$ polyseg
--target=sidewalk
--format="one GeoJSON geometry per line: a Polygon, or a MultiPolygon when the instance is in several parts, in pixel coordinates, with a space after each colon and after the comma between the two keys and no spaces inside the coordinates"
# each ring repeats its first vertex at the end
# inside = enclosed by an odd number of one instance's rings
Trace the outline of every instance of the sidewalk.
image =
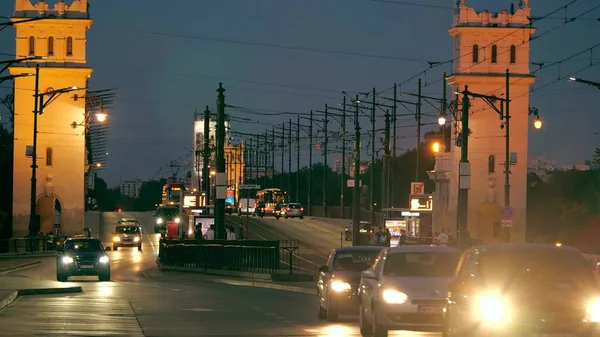
{"type": "Polygon", "coordinates": [[[156,267],[146,270],[141,273],[142,277],[151,279],[153,278],[157,279],[159,278],[173,280],[181,279],[190,280],[196,280],[201,282],[205,282],[225,284],[237,286],[255,287],[262,288],[309,294],[316,294],[316,282],[312,281],[306,282],[270,282],[263,279],[237,278],[208,275],[189,272],[165,271],[161,271],[156,267]]]}
{"type": "Polygon", "coordinates": [[[77,293],[82,292],[82,288],[79,286],[71,286],[60,282],[22,277],[1,276],[0,279],[0,310],[13,302],[18,296],[33,295],[59,294],[68,293],[77,293]]]}
{"type": "Polygon", "coordinates": [[[48,259],[48,257],[29,257],[25,258],[0,258],[0,273],[3,273],[23,268],[36,265],[42,263],[43,261],[48,259]]]}

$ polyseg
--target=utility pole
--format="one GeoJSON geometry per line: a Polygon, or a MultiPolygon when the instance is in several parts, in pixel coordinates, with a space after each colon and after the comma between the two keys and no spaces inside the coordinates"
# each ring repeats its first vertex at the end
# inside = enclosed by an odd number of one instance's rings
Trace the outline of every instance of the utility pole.
{"type": "Polygon", "coordinates": [[[254,163],[255,169],[255,175],[256,179],[255,180],[255,184],[259,185],[259,173],[260,153],[260,149],[261,151],[260,142],[260,138],[259,134],[256,134],[256,142],[255,149],[256,147],[255,155],[255,159],[254,163]]]}
{"type": "Polygon", "coordinates": [[[217,168],[215,188],[216,192],[215,199],[215,240],[226,240],[225,223],[225,200],[227,192],[225,168],[224,150],[225,140],[225,98],[224,94],[225,90],[219,82],[218,95],[218,106],[217,129],[217,141],[216,164],[217,168]]]}
{"type": "Polygon", "coordinates": [[[242,183],[245,184],[247,183],[248,172],[249,162],[249,154],[248,156],[249,147],[246,140],[243,143],[243,154],[242,152],[243,160],[243,178],[242,183]]]}
{"type": "Polygon", "coordinates": [[[327,218],[327,180],[328,162],[327,158],[328,152],[327,154],[328,148],[328,106],[326,103],[325,108],[324,130],[323,159],[324,157],[323,174],[323,185],[322,189],[323,193],[323,216],[327,218]]]}
{"type": "Polygon", "coordinates": [[[421,135],[421,110],[422,82],[419,77],[418,84],[418,99],[416,109],[417,133],[417,137],[416,160],[416,167],[415,182],[419,182],[420,162],[421,135]]]}
{"type": "Polygon", "coordinates": [[[344,219],[345,217],[345,199],[346,167],[346,122],[345,117],[346,119],[346,95],[343,98],[343,104],[341,120],[342,133],[341,137],[342,143],[342,161],[341,184],[340,205],[341,207],[341,218],[344,219]]]}
{"type": "Polygon", "coordinates": [[[375,137],[376,109],[376,90],[374,87],[372,90],[372,99],[371,122],[372,130],[371,139],[372,147],[371,145],[372,153],[371,158],[370,181],[370,204],[371,224],[375,224],[374,194],[374,185],[375,181],[374,177],[376,153],[375,146],[375,137]]]}
{"type": "Polygon", "coordinates": [[[268,131],[265,131],[264,138],[263,152],[264,160],[264,183],[263,188],[267,188],[268,182],[268,175],[269,155],[268,146],[268,131]]]}
{"type": "Polygon", "coordinates": [[[271,182],[270,186],[275,186],[274,178],[275,178],[274,174],[275,170],[275,162],[276,158],[275,151],[275,128],[274,126],[272,127],[271,142],[271,182]]]}
{"type": "Polygon", "coordinates": [[[247,156],[249,169],[248,170],[249,174],[248,177],[248,181],[252,181],[253,169],[254,164],[253,162],[255,147],[253,144],[253,138],[249,136],[248,143],[249,143],[248,150],[248,158],[247,156]]]}
{"type": "MultiPolygon", "coordinates": [[[[505,157],[505,193],[504,204],[506,208],[510,207],[510,140],[510,107],[510,93],[509,89],[510,83],[510,73],[508,68],[506,71],[506,82],[505,105],[505,114],[504,118],[505,130],[505,146],[506,144],[505,152],[506,150],[505,157]]],[[[504,242],[510,242],[511,230],[510,226],[504,228],[505,231],[504,242]]]]}
{"type": "MultiPolygon", "coordinates": [[[[393,97],[393,144],[391,169],[390,171],[394,171],[396,166],[397,146],[397,140],[398,142],[397,133],[397,84],[394,82],[393,97]]],[[[395,174],[390,174],[390,180],[389,185],[391,185],[391,196],[389,202],[388,202],[390,206],[394,207],[395,201],[395,174]]]]}
{"type": "Polygon", "coordinates": [[[210,203],[210,172],[209,168],[210,156],[211,153],[210,148],[210,111],[207,105],[204,111],[204,136],[203,159],[202,182],[203,182],[205,195],[205,202],[204,206],[208,206],[210,203]]]}
{"type": "Polygon", "coordinates": [[[307,207],[309,216],[312,215],[311,210],[311,206],[312,184],[312,159],[313,137],[313,110],[311,110],[310,113],[309,139],[309,159],[308,182],[308,196],[307,200],[308,202],[307,207]]]}
{"type": "Polygon", "coordinates": [[[457,234],[460,247],[464,248],[466,241],[468,227],[467,223],[468,215],[468,195],[470,184],[470,164],[468,160],[468,149],[469,127],[469,108],[470,102],[468,86],[465,86],[465,90],[463,91],[462,110],[462,119],[461,117],[462,127],[460,136],[461,138],[461,159],[459,165],[459,187],[458,196],[457,219],[457,234]]]}
{"type": "Polygon", "coordinates": [[[40,104],[41,99],[39,96],[39,81],[40,73],[39,64],[36,64],[35,79],[34,104],[34,126],[32,150],[32,163],[31,167],[32,171],[30,192],[31,190],[30,203],[29,235],[33,237],[37,235],[40,230],[40,224],[36,213],[37,195],[37,130],[38,116],[40,108],[40,104]]]}
{"type": "Polygon", "coordinates": [[[287,179],[288,185],[289,194],[287,195],[291,195],[291,190],[292,186],[291,182],[292,166],[292,119],[289,119],[288,138],[288,146],[289,150],[288,157],[288,175],[287,179]]]}
{"type": "Polygon", "coordinates": [[[281,143],[282,152],[281,155],[281,174],[280,178],[281,190],[285,190],[284,185],[284,181],[283,177],[284,173],[284,167],[285,147],[285,122],[282,123],[281,143]]]}
{"type": "Polygon", "coordinates": [[[300,186],[299,182],[300,160],[300,118],[301,117],[297,116],[297,120],[296,139],[296,150],[297,155],[296,162],[297,166],[296,175],[296,199],[295,201],[299,203],[300,202],[299,198],[299,194],[300,186]]]}
{"type": "Polygon", "coordinates": [[[360,151],[361,153],[360,144],[361,144],[360,137],[361,138],[359,120],[359,102],[358,95],[356,95],[355,104],[355,111],[354,118],[355,130],[354,171],[353,201],[353,209],[352,230],[353,246],[360,246],[360,214],[361,210],[360,193],[360,151]]]}
{"type": "MultiPolygon", "coordinates": [[[[447,114],[447,90],[446,75],[446,71],[445,73],[444,71],[442,85],[443,83],[443,94],[441,111],[441,115],[444,119],[445,121],[447,114]]],[[[444,152],[449,152],[451,143],[450,145],[448,141],[447,142],[446,129],[446,125],[445,122],[442,126],[441,124],[442,130],[442,135],[444,147],[444,152]]]]}
{"type": "Polygon", "coordinates": [[[386,110],[385,119],[384,144],[384,155],[383,162],[382,191],[382,208],[385,209],[389,207],[388,204],[389,203],[388,198],[389,184],[388,180],[390,151],[390,119],[389,110],[386,110]]]}

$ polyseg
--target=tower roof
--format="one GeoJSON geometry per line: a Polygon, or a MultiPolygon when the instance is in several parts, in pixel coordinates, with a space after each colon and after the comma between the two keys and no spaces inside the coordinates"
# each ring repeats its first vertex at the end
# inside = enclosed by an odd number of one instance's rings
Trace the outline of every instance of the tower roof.
{"type": "Polygon", "coordinates": [[[483,10],[479,13],[473,8],[467,6],[467,0],[456,0],[456,8],[454,11],[454,26],[491,27],[520,28],[528,26],[532,23],[530,21],[531,7],[529,6],[530,0],[524,0],[519,4],[519,8],[515,11],[513,6],[510,11],[508,10],[504,10],[498,13],[493,13],[487,10],[483,10]]]}
{"type": "Polygon", "coordinates": [[[73,0],[69,6],[62,0],[57,1],[51,8],[48,2],[42,0],[32,3],[32,0],[15,0],[15,10],[13,18],[36,18],[40,17],[55,18],[75,18],[80,19],[89,17],[89,5],[88,0],[73,0]]]}

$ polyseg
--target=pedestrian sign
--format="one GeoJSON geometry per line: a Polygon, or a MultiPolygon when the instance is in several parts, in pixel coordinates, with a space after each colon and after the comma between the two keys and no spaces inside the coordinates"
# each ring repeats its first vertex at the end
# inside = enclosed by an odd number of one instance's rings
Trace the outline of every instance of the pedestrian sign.
{"type": "Polygon", "coordinates": [[[513,217],[514,212],[514,208],[510,206],[505,206],[502,210],[502,216],[504,220],[511,220],[513,217]]]}

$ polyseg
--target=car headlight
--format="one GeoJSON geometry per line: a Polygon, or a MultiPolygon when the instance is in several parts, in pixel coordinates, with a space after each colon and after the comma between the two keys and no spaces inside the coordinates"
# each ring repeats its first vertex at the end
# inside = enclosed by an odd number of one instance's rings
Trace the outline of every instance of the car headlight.
{"type": "Polygon", "coordinates": [[[113,238],[113,242],[120,242],[120,237],[116,236],[114,237],[113,238]]]}
{"type": "Polygon", "coordinates": [[[506,316],[506,309],[505,305],[502,300],[496,297],[492,296],[483,296],[479,298],[478,309],[478,313],[481,318],[486,321],[491,322],[499,322],[503,320],[506,316]]]}
{"type": "Polygon", "coordinates": [[[67,264],[73,263],[74,262],[73,258],[67,256],[63,256],[62,259],[62,263],[67,264]]]}
{"type": "Polygon", "coordinates": [[[385,289],[382,294],[382,297],[385,302],[391,304],[401,304],[405,303],[408,299],[408,297],[405,293],[392,289],[385,289]]]}
{"type": "Polygon", "coordinates": [[[108,263],[109,261],[109,257],[107,256],[102,256],[101,258],[100,256],[99,262],[102,263],[108,263]]]}
{"type": "Polygon", "coordinates": [[[600,323],[600,297],[596,297],[595,299],[590,302],[587,306],[586,311],[586,321],[596,323],[600,323]]]}
{"type": "Polygon", "coordinates": [[[156,223],[158,224],[162,224],[163,223],[163,219],[161,218],[157,218],[156,223]]]}
{"type": "Polygon", "coordinates": [[[139,242],[140,240],[140,238],[138,237],[134,237],[134,242],[139,242]]]}
{"type": "Polygon", "coordinates": [[[178,217],[176,217],[175,220],[176,223],[180,223],[180,218],[178,217]]]}
{"type": "Polygon", "coordinates": [[[351,286],[349,283],[337,280],[331,283],[331,289],[336,292],[341,292],[351,290],[351,286]]]}

